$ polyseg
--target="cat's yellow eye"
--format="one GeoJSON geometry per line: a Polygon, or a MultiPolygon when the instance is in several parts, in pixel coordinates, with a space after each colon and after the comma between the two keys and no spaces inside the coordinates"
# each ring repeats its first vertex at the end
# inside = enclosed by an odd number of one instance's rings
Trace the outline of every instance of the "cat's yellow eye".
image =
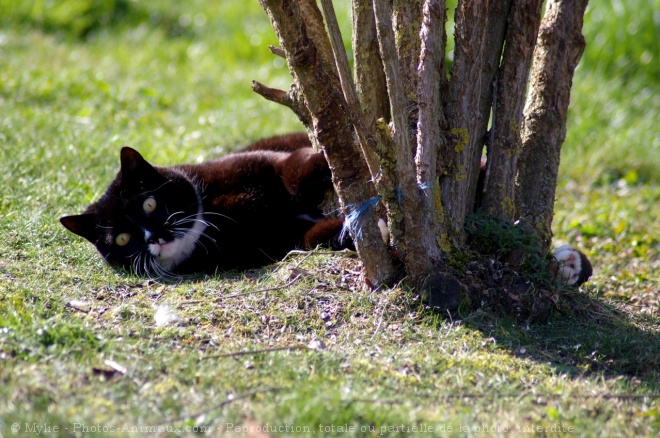
{"type": "Polygon", "coordinates": [[[120,246],[124,246],[130,241],[131,237],[132,236],[128,233],[120,233],[115,239],[115,243],[120,246]]]}
{"type": "Polygon", "coordinates": [[[148,197],[143,203],[143,209],[145,213],[149,213],[153,212],[156,208],[157,204],[155,199],[152,197],[148,197]]]}

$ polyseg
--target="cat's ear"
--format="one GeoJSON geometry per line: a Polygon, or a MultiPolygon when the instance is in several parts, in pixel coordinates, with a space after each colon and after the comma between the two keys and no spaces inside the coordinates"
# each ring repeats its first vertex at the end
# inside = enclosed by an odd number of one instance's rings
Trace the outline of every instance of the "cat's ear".
{"type": "Polygon", "coordinates": [[[95,215],[87,213],[86,214],[67,216],[61,217],[60,220],[61,224],[70,231],[94,243],[98,240],[98,232],[96,228],[96,224],[95,215]]]}
{"type": "Polygon", "coordinates": [[[152,167],[142,156],[139,152],[129,147],[122,147],[120,154],[121,169],[123,174],[133,174],[137,172],[144,172],[145,169],[152,169],[152,167]]]}
{"type": "Polygon", "coordinates": [[[122,180],[129,185],[149,181],[160,186],[162,177],[158,171],[150,164],[145,160],[139,152],[129,147],[122,147],[120,155],[122,180]]]}

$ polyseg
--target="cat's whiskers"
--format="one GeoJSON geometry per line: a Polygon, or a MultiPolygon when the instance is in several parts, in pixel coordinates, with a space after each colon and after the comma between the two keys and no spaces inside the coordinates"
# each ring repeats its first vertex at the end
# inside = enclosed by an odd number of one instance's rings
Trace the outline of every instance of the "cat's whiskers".
{"type": "Polygon", "coordinates": [[[143,257],[142,256],[144,271],[145,275],[150,278],[154,278],[152,277],[149,267],[150,269],[151,261],[152,259],[146,256],[146,253],[142,253],[143,257]]]}
{"type": "MultiPolygon", "coordinates": [[[[172,223],[175,226],[180,224],[184,221],[199,221],[204,224],[208,226],[210,225],[210,223],[204,219],[198,217],[208,213],[201,213],[201,215],[198,211],[198,213],[192,214],[184,217],[172,223]]],[[[231,218],[226,217],[230,220],[231,218]]],[[[179,212],[182,213],[184,212],[179,212]]],[[[168,220],[169,222],[169,217],[168,220]]]]}
{"type": "Polygon", "coordinates": [[[147,251],[139,251],[129,256],[132,260],[132,267],[133,271],[136,276],[145,276],[150,279],[161,279],[169,281],[180,280],[182,277],[174,274],[162,267],[152,255],[147,251]]]}
{"type": "Polygon", "coordinates": [[[141,271],[140,275],[148,278],[152,278],[149,267],[148,262],[148,258],[146,254],[147,253],[141,253],[138,259],[139,263],[138,264],[138,269],[141,271]]]}
{"type": "Polygon", "coordinates": [[[141,276],[139,265],[140,258],[140,254],[139,252],[131,255],[130,258],[131,259],[130,268],[132,273],[137,276],[141,276]]]}
{"type": "Polygon", "coordinates": [[[133,254],[129,257],[131,260],[131,268],[133,272],[136,276],[139,276],[139,274],[137,266],[137,262],[139,258],[140,254],[133,254]]]}
{"type": "Polygon", "coordinates": [[[153,272],[155,274],[154,277],[158,278],[167,279],[169,276],[167,271],[162,268],[157,262],[157,261],[150,257],[149,262],[149,267],[153,272]]]}
{"type": "Polygon", "coordinates": [[[151,257],[150,262],[151,267],[158,278],[168,281],[179,281],[186,277],[185,276],[177,275],[166,269],[159,264],[155,258],[151,257]]]}
{"type": "Polygon", "coordinates": [[[239,222],[232,218],[223,214],[215,212],[203,212],[203,214],[204,216],[209,215],[214,215],[222,217],[232,221],[233,222],[237,224],[239,224],[239,222]]]}
{"type": "Polygon", "coordinates": [[[207,247],[199,240],[198,239],[196,243],[202,247],[205,251],[208,255],[209,253],[209,251],[207,247]]]}
{"type": "MultiPolygon", "coordinates": [[[[207,254],[211,254],[208,249],[201,240],[201,237],[204,237],[210,241],[218,249],[217,241],[206,233],[204,232],[200,232],[196,239],[196,243],[203,247],[207,254]]],[[[176,238],[183,238],[187,236],[186,231],[189,229],[175,228],[173,230],[173,236],[176,238]]]]}
{"type": "Polygon", "coordinates": [[[163,225],[166,226],[172,225],[176,225],[176,221],[172,224],[169,222],[172,217],[178,214],[182,214],[185,212],[183,211],[178,211],[169,215],[165,221],[163,225]]]}
{"type": "Polygon", "coordinates": [[[177,226],[196,223],[200,223],[206,226],[207,227],[212,227],[219,231],[219,228],[214,224],[204,220],[203,219],[195,218],[196,219],[192,219],[182,220],[178,221],[171,225],[176,228],[172,228],[174,229],[183,230],[188,230],[188,228],[177,227],[177,226]]]}
{"type": "Polygon", "coordinates": [[[136,259],[135,263],[135,267],[136,273],[139,276],[148,276],[148,273],[144,272],[142,265],[144,258],[144,257],[141,253],[136,259]]]}
{"type": "MultiPolygon", "coordinates": [[[[179,227],[171,229],[172,233],[175,238],[183,238],[188,236],[189,228],[184,228],[179,227]]],[[[198,242],[200,237],[204,237],[212,242],[217,245],[217,241],[205,232],[201,231],[202,232],[197,232],[197,240],[198,242]]],[[[212,227],[218,229],[212,224],[204,224],[212,227]]]]}
{"type": "Polygon", "coordinates": [[[145,251],[137,251],[131,254],[127,258],[131,259],[131,268],[133,272],[136,276],[142,276],[142,267],[143,259],[145,256],[145,251]]]}
{"type": "MultiPolygon", "coordinates": [[[[198,198],[198,202],[192,203],[183,209],[170,214],[166,204],[166,211],[168,214],[168,216],[164,223],[165,226],[171,225],[175,225],[180,221],[176,221],[172,224],[169,222],[174,216],[179,214],[183,214],[189,209],[195,206],[199,206],[198,210],[201,211],[201,200],[199,200],[199,196],[196,192],[198,198]]],[[[191,217],[195,217],[199,215],[199,212],[194,214],[187,216],[179,220],[187,219],[191,217]]]]}
{"type": "Polygon", "coordinates": [[[219,248],[217,244],[217,241],[213,238],[207,234],[206,233],[202,233],[201,232],[200,237],[204,237],[211,241],[215,246],[218,250],[219,248]]]}

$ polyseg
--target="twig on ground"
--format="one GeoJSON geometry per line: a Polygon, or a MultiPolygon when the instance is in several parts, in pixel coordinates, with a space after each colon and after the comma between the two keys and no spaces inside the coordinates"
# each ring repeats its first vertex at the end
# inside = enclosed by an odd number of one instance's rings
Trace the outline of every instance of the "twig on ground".
{"type": "Polygon", "coordinates": [[[89,314],[90,312],[90,310],[85,309],[79,306],[75,305],[75,303],[70,302],[66,302],[65,305],[65,307],[67,307],[76,311],[83,312],[81,313],[89,314]]]}

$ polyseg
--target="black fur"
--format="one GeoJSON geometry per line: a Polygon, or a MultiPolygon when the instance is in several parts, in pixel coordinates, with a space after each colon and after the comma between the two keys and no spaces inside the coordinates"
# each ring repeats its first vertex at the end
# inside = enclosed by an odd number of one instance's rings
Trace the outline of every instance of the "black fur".
{"type": "Polygon", "coordinates": [[[109,264],[134,270],[139,274],[164,277],[172,275],[256,267],[281,259],[291,249],[326,243],[342,246],[336,237],[341,229],[342,220],[326,220],[319,207],[327,191],[332,190],[331,176],[323,153],[314,153],[306,134],[294,134],[260,141],[240,152],[200,164],[165,167],[151,166],[137,151],[124,147],[121,152],[121,169],[102,197],[79,215],[62,217],[60,221],[66,228],[90,241],[109,264]],[[173,261],[175,257],[166,257],[167,252],[177,246],[170,242],[187,234],[188,247],[194,239],[194,248],[181,260],[173,261]]]}

